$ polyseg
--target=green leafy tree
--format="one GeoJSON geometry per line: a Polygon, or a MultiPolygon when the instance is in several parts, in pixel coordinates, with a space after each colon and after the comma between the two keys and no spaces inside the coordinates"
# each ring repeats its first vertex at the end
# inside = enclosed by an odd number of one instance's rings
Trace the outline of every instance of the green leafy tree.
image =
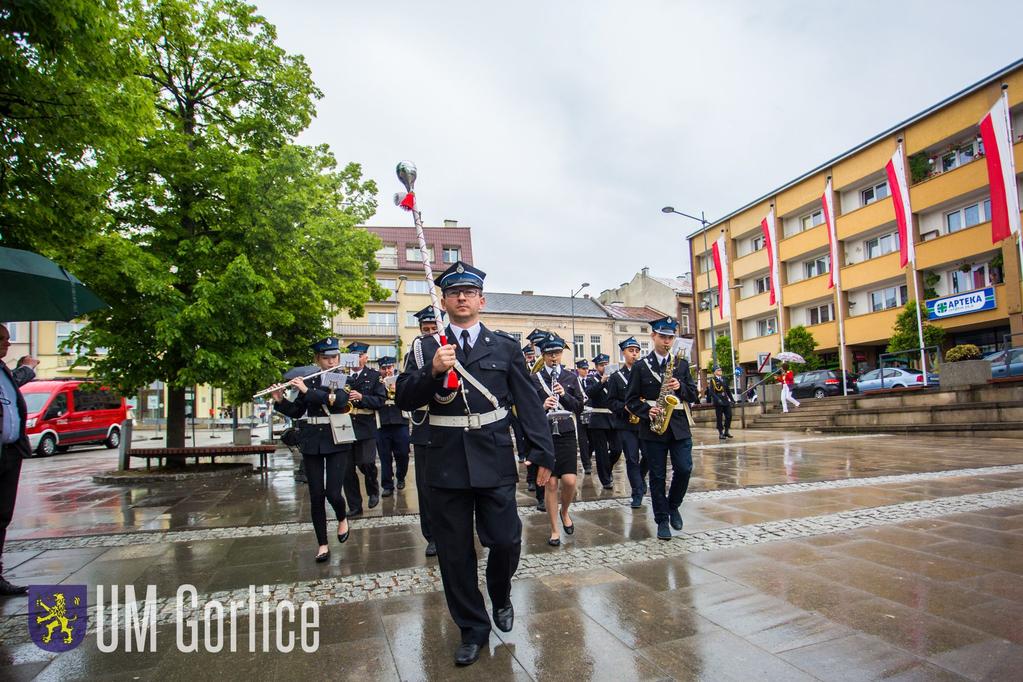
{"type": "MultiPolygon", "coordinates": [[[[903,351],[914,351],[920,348],[917,320],[917,304],[916,300],[910,300],[898,315],[890,337],[887,352],[892,353],[903,351]]],[[[945,332],[943,328],[924,322],[923,326],[924,346],[930,347],[935,346],[940,347],[944,341],[945,332]]]]}
{"type": "Polygon", "coordinates": [[[158,122],[154,130],[120,157],[109,207],[109,224],[86,240],[73,256],[75,271],[114,306],[92,316],[90,325],[72,340],[87,351],[108,348],[93,364],[94,373],[127,392],[158,379],[168,382],[168,447],[185,444],[185,388],[206,382],[223,388],[231,401],[239,402],[278,378],[284,366],[308,363],[308,342],[328,331],[330,314],[343,308],[358,316],[367,300],[386,296],[373,277],[378,239],[356,226],[374,214],[375,184],[362,179],[358,164],[339,169],[328,148],[296,145],[293,138],[310,123],[318,93],[303,58],[287,54],[275,44],[275,28],[248,6],[234,0],[136,0],[127,4],[127,14],[158,122]]]}
{"type": "Polygon", "coordinates": [[[821,367],[821,359],[815,352],[818,343],[813,334],[800,324],[789,329],[785,335],[785,346],[786,350],[797,353],[803,357],[806,361],[797,371],[804,370],[813,370],[821,367]]]}
{"type": "Polygon", "coordinates": [[[721,366],[723,372],[726,377],[731,377],[733,373],[732,354],[731,341],[729,336],[719,336],[715,341],[713,359],[708,363],[707,368],[708,373],[712,372],[715,365],[721,366]]]}

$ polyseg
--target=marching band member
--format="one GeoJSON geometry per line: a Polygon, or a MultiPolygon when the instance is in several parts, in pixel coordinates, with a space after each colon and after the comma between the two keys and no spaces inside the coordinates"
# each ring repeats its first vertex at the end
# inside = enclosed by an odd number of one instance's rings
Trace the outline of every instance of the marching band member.
{"type": "MultiPolygon", "coordinates": [[[[511,417],[511,427],[515,441],[516,451],[519,463],[524,463],[526,459],[525,439],[515,413],[511,417]]],[[[532,344],[527,344],[522,349],[523,358],[528,372],[530,370],[535,359],[535,355],[532,344]]]]}
{"type": "Polygon", "coordinates": [[[566,344],[564,340],[549,332],[541,347],[545,367],[533,377],[534,384],[546,410],[554,443],[555,465],[545,489],[545,507],[550,519],[551,533],[548,544],[552,546],[561,545],[558,516],[566,534],[572,535],[575,529],[568,511],[575,494],[578,464],[577,453],[577,441],[572,413],[581,411],[582,397],[574,374],[559,363],[566,344]],[[559,480],[561,485],[559,511],[559,480]]]}
{"type": "Polygon", "coordinates": [[[608,407],[612,410],[614,433],[625,457],[627,477],[629,481],[632,495],[631,508],[636,509],[641,507],[643,496],[647,490],[648,460],[642,452],[639,437],[639,418],[628,411],[626,406],[627,388],[635,364],[641,353],[641,346],[632,336],[618,344],[623,358],[623,366],[607,379],[607,397],[608,407]]]}
{"type": "MultiPolygon", "coordinates": [[[[535,328],[526,337],[529,342],[530,352],[524,354],[528,360],[527,369],[527,373],[531,373],[536,361],[536,354],[541,344],[546,338],[549,332],[535,328]]],[[[537,500],[537,509],[542,512],[546,512],[545,499],[545,491],[542,486],[538,487],[536,481],[537,466],[535,464],[527,465],[527,473],[526,477],[527,489],[530,492],[534,492],[537,500]]],[[[524,447],[519,451],[524,453],[528,458],[528,453],[524,447]]]]}
{"type": "Polygon", "coordinates": [[[370,509],[376,507],[380,499],[376,452],[377,411],[383,406],[387,396],[386,390],[380,380],[379,372],[366,366],[369,346],[360,342],[349,344],[348,352],[360,354],[360,367],[349,376],[349,385],[352,389],[350,396],[353,405],[352,420],[356,440],[352,447],[353,466],[349,467],[345,478],[344,489],[349,505],[348,516],[357,516],[363,513],[362,499],[356,469],[363,474],[370,509]]]}
{"type": "Polygon", "coordinates": [[[706,389],[706,394],[709,400],[714,406],[715,410],[716,424],[720,440],[734,438],[730,433],[730,427],[732,419],[732,406],[735,402],[727,380],[723,376],[723,370],[719,365],[715,365],[706,389]]]}
{"type": "MultiPolygon", "coordinates": [[[[274,410],[300,422],[300,443],[309,490],[312,521],[319,548],[315,558],[316,563],[329,560],[330,551],[327,542],[325,502],[330,504],[338,521],[337,540],[343,544],[349,537],[349,527],[345,511],[345,501],[342,495],[342,483],[351,457],[352,445],[348,443],[340,445],[334,443],[328,415],[343,413],[349,404],[349,396],[342,387],[333,388],[322,375],[305,380],[301,377],[294,378],[286,385],[298,390],[294,400],[285,400],[284,387],[272,392],[274,410]]],[[[338,338],[326,338],[311,345],[317,365],[323,370],[338,366],[340,353],[338,338]]]]}
{"type": "Polygon", "coordinates": [[[575,362],[576,381],[583,400],[580,411],[576,413],[578,449],[584,473],[588,475],[592,472],[592,448],[588,436],[588,426],[590,422],[591,409],[585,389],[587,377],[589,373],[589,362],[584,358],[575,362]]]}
{"type": "Polygon", "coordinates": [[[423,367],[416,369],[410,366],[399,376],[396,400],[401,409],[412,410],[427,406],[430,429],[426,473],[430,488],[432,530],[437,544],[442,580],[449,610],[461,633],[461,645],[455,654],[456,665],[469,665],[477,661],[482,647],[488,643],[491,625],[478,584],[477,561],[473,533],[474,525],[482,545],[488,548],[486,584],[493,608],[493,623],[505,633],[512,629],[515,613],[510,599],[511,581],[520,557],[522,525],[516,507],[517,468],[508,431],[510,406],[515,405],[527,442],[531,459],[539,465],[537,484],[545,485],[554,464],[554,446],[540,402],[523,365],[515,337],[490,330],[478,318],[486,302],[482,291],[484,272],[458,261],[435,280],[442,291],[442,303],[450,321],[445,336],[453,342],[440,348],[433,337],[422,338],[423,367]],[[445,374],[454,368],[462,382],[456,390],[446,389],[445,374]]]}
{"type": "Polygon", "coordinates": [[[592,360],[595,368],[587,377],[586,391],[591,407],[589,422],[587,426],[588,440],[595,454],[598,478],[604,489],[613,489],[613,469],[620,456],[620,451],[613,447],[614,419],[610,405],[608,391],[610,377],[604,373],[610,358],[604,354],[599,354],[592,360]]]}
{"type": "Polygon", "coordinates": [[[678,357],[669,376],[664,373],[671,362],[670,351],[675,338],[677,322],[669,316],[651,322],[653,351],[634,365],[628,384],[626,406],[629,412],[641,418],[639,433],[643,451],[649,462],[650,474],[650,490],[658,538],[664,540],[672,539],[671,528],[681,531],[684,524],[679,509],[687,489],[692,469],[692,440],[688,419],[682,405],[672,411],[666,431],[661,435],[651,430],[651,420],[660,416],[664,410],[658,405],[662,391],[671,393],[681,401],[692,403],[698,400],[697,388],[690,374],[688,360],[678,357]],[[669,452],[672,466],[672,481],[666,495],[666,471],[669,452]]]}
{"type": "Polygon", "coordinates": [[[379,424],[376,435],[377,450],[380,462],[382,497],[391,497],[394,493],[396,476],[398,490],[404,490],[409,463],[409,425],[408,420],[394,402],[396,357],[379,357],[378,365],[387,396],[383,405],[378,412],[379,424]]]}
{"type": "MultiPolygon", "coordinates": [[[[410,439],[413,448],[415,477],[420,518],[421,533],[427,542],[425,553],[427,557],[437,556],[437,546],[433,537],[431,517],[433,513],[430,503],[429,487],[426,481],[426,457],[429,434],[428,413],[426,409],[410,411],[411,433],[410,439]]],[[[406,358],[404,372],[417,371],[425,365],[422,349],[423,339],[431,337],[438,332],[438,325],[433,306],[428,306],[414,314],[418,321],[421,335],[413,340],[412,347],[406,358]]]]}

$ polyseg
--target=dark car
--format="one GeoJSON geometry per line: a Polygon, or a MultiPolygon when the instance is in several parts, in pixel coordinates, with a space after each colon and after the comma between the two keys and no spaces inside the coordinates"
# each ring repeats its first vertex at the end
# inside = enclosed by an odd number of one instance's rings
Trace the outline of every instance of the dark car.
{"type": "MultiPolygon", "coordinates": [[[[793,396],[797,398],[811,397],[820,398],[831,396],[842,395],[843,391],[840,378],[843,372],[837,370],[815,370],[797,374],[794,378],[794,385],[792,389],[793,396]]],[[[848,393],[859,393],[855,376],[845,372],[846,384],[848,393]]]]}

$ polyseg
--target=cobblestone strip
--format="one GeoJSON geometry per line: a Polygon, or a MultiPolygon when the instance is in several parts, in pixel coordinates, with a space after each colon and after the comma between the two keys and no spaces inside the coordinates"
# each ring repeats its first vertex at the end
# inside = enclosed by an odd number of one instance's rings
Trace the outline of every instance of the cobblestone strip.
{"type": "Polygon", "coordinates": [[[692,450],[707,450],[726,449],[744,446],[776,445],[798,443],[861,439],[885,437],[890,437],[891,434],[859,434],[855,435],[848,435],[826,436],[822,435],[799,438],[795,438],[755,441],[744,440],[728,443],[695,445],[692,450]]]}
{"type": "MultiPolygon", "coordinates": [[[[264,536],[276,536],[313,532],[312,523],[291,522],[269,525],[221,527],[175,531],[153,531],[8,541],[5,545],[7,551],[37,551],[99,547],[114,547],[172,542],[186,542],[264,536]]],[[[868,486],[914,483],[964,477],[1023,473],[1023,464],[941,471],[761,486],[733,489],[693,492],[685,496],[688,502],[756,497],[766,495],[868,486]]],[[[351,520],[352,529],[367,529],[419,524],[419,514],[404,514],[391,516],[351,520]]],[[[573,502],[573,511],[588,511],[629,507],[630,498],[612,498],[597,501],[573,502]]],[[[537,513],[533,505],[518,508],[519,515],[523,517],[537,513]]]]}
{"type": "MultiPolygon", "coordinates": [[[[652,539],[585,548],[562,547],[558,550],[522,556],[514,580],[585,571],[594,568],[791,539],[808,537],[1006,506],[1023,505],[1023,487],[1001,491],[902,503],[894,505],[682,534],[670,542],[652,539]]],[[[276,584],[268,587],[269,594],[263,595],[263,586],[257,586],[257,602],[275,603],[284,599],[299,604],[310,599],[323,606],[358,602],[439,591],[442,587],[439,567],[418,567],[405,569],[302,582],[276,584]]],[[[9,643],[28,639],[24,616],[8,616],[0,625],[0,642],[9,643]]],[[[217,600],[226,606],[231,601],[247,602],[250,590],[246,588],[198,594],[199,612],[208,601],[217,600]]],[[[157,602],[157,623],[174,623],[176,616],[176,596],[164,594],[157,602]]],[[[90,609],[90,632],[94,631],[96,613],[94,604],[90,609]]],[[[480,577],[485,574],[485,560],[479,562],[480,577]]],[[[185,617],[192,618],[192,611],[184,610],[185,617]]]]}

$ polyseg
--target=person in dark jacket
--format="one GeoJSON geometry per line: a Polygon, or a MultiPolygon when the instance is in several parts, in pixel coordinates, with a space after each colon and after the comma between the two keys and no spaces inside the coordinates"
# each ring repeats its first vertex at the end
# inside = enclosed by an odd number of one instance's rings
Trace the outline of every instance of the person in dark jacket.
{"type": "Polygon", "coordinates": [[[609,490],[613,489],[613,469],[620,456],[615,444],[613,416],[609,401],[610,376],[605,372],[609,359],[608,355],[598,354],[593,360],[595,370],[589,373],[585,384],[586,394],[589,400],[590,411],[589,422],[586,426],[590,447],[594,450],[598,478],[604,489],[609,490]]]}
{"type": "Polygon", "coordinates": [[[405,480],[409,466],[409,420],[393,401],[396,384],[395,367],[396,358],[387,356],[379,358],[378,363],[381,379],[387,393],[385,402],[378,412],[379,422],[376,438],[380,465],[382,497],[391,497],[394,493],[395,487],[399,490],[405,489],[405,480]]]}
{"type": "Polygon", "coordinates": [[[648,462],[642,451],[639,436],[639,418],[628,411],[626,404],[628,385],[633,369],[641,354],[641,346],[632,336],[619,343],[623,364],[620,369],[613,373],[607,382],[608,405],[613,415],[613,426],[616,438],[622,449],[626,464],[626,473],[630,484],[632,499],[630,508],[637,509],[642,506],[642,499],[648,489],[646,481],[649,470],[648,462]]]}
{"type": "Polygon", "coordinates": [[[358,369],[351,373],[348,384],[351,389],[352,417],[356,440],[352,445],[352,457],[354,465],[348,468],[344,484],[344,490],[349,506],[348,516],[357,516],[363,513],[363,501],[357,473],[362,473],[368,498],[368,506],[371,510],[380,503],[380,484],[378,476],[376,445],[378,410],[384,406],[387,394],[378,371],[366,365],[368,358],[368,345],[358,342],[349,344],[348,351],[360,355],[358,369]]]}
{"type": "MultiPolygon", "coordinates": [[[[418,503],[421,533],[427,542],[425,553],[427,557],[437,556],[437,547],[433,537],[431,518],[432,512],[430,501],[429,487],[426,481],[426,470],[427,446],[429,442],[428,412],[425,408],[408,412],[411,429],[410,441],[412,445],[414,460],[414,469],[418,503]]],[[[421,336],[414,339],[410,350],[405,359],[403,372],[413,372],[421,369],[426,365],[422,350],[422,346],[424,338],[431,338],[439,331],[435,312],[432,306],[427,306],[413,315],[418,319],[421,336]]]]}
{"type": "Polygon", "coordinates": [[[730,427],[732,419],[732,407],[734,400],[728,381],[723,375],[723,369],[719,366],[715,366],[713,373],[708,382],[706,393],[708,399],[715,407],[716,424],[720,441],[734,437],[730,434],[730,427]]]}

